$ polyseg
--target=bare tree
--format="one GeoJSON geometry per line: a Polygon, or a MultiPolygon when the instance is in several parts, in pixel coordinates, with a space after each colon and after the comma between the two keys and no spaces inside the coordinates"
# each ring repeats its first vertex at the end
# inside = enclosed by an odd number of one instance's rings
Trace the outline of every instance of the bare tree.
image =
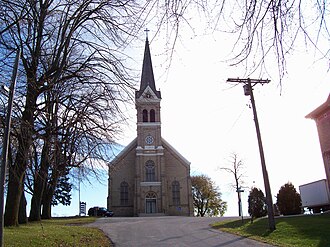
{"type": "Polygon", "coordinates": [[[233,46],[228,62],[233,66],[244,65],[246,76],[256,73],[269,73],[269,69],[274,66],[276,60],[280,82],[287,73],[286,59],[298,49],[304,49],[307,53],[313,51],[316,60],[324,60],[327,64],[330,57],[330,51],[329,47],[330,33],[328,28],[330,4],[326,1],[313,1],[307,2],[296,0],[290,2],[278,0],[244,1],[238,1],[230,2],[222,0],[205,1],[201,0],[193,1],[184,1],[180,0],[170,1],[163,1],[155,0],[145,2],[142,15],[144,23],[152,22],[157,28],[155,35],[163,33],[168,40],[168,55],[172,57],[174,45],[181,36],[183,43],[185,38],[182,34],[183,27],[189,27],[194,33],[195,27],[191,24],[197,13],[204,23],[199,22],[212,32],[220,32],[224,34],[230,34],[233,41],[233,46]]]}
{"type": "Polygon", "coordinates": [[[237,153],[232,153],[230,157],[230,162],[231,164],[226,167],[220,167],[219,169],[227,172],[233,175],[234,177],[234,183],[231,184],[231,187],[234,188],[237,193],[238,201],[238,208],[239,216],[242,216],[242,211],[241,196],[241,192],[243,192],[243,186],[242,186],[244,183],[243,179],[244,175],[244,165],[242,161],[239,157],[237,153]]]}
{"type": "MultiPolygon", "coordinates": [[[[86,83],[72,79],[63,83],[59,83],[50,91],[44,92],[44,100],[38,104],[42,106],[36,119],[35,128],[36,133],[39,133],[40,138],[39,142],[42,147],[38,153],[39,158],[35,161],[35,165],[31,167],[32,181],[33,186],[30,186],[32,193],[31,209],[29,219],[33,221],[51,217],[51,205],[54,193],[58,182],[60,178],[73,168],[78,168],[86,173],[91,172],[95,174],[100,169],[99,165],[110,162],[111,153],[109,149],[120,131],[119,124],[123,121],[117,100],[124,100],[124,98],[116,99],[116,92],[111,85],[102,83],[86,83]],[[41,216],[41,204],[43,210],[41,216]]],[[[84,75],[89,75],[87,70],[84,75]]]]}
{"type": "Polygon", "coordinates": [[[315,60],[322,60],[328,63],[330,56],[330,50],[329,46],[330,34],[328,24],[330,20],[329,12],[330,8],[329,2],[316,0],[310,1],[295,0],[291,1],[272,0],[232,1],[219,0],[207,1],[200,0],[192,1],[162,1],[156,0],[148,1],[145,7],[148,18],[158,24],[157,34],[163,32],[169,40],[169,54],[172,54],[175,43],[181,36],[183,44],[185,37],[180,34],[183,27],[188,26],[193,33],[195,29],[191,20],[199,17],[201,21],[197,25],[205,25],[204,32],[219,32],[225,35],[230,35],[233,45],[227,61],[232,66],[241,65],[245,66],[245,73],[247,77],[254,73],[269,73],[270,68],[274,66],[276,60],[278,71],[278,76],[281,81],[287,72],[286,58],[298,50],[303,49],[307,52],[315,54],[315,60]]]}
{"type": "MultiPolygon", "coordinates": [[[[25,100],[18,133],[18,146],[14,165],[10,166],[5,216],[5,225],[17,225],[19,203],[23,188],[23,179],[28,163],[29,151],[34,138],[36,117],[40,106],[38,101],[42,93],[52,89],[57,84],[74,78],[78,81],[95,85],[101,82],[113,92],[112,99],[117,100],[116,93],[123,97],[119,100],[124,101],[124,94],[129,95],[130,84],[124,66],[121,62],[120,48],[125,42],[126,38],[135,27],[138,22],[133,20],[136,19],[134,3],[117,1],[61,1],[46,0],[42,1],[1,1],[0,5],[2,13],[2,23],[16,23],[0,36],[1,53],[3,57],[9,57],[12,51],[16,49],[22,49],[22,62],[21,71],[24,75],[26,85],[25,90],[25,100]],[[74,54],[74,59],[68,60],[74,54]],[[15,21],[18,17],[21,21],[15,21]]],[[[3,69],[7,64],[3,64],[3,69]]]]}
{"type": "Polygon", "coordinates": [[[280,80],[284,77],[287,72],[286,60],[288,56],[292,55],[298,49],[305,49],[305,51],[310,53],[312,51],[315,55],[315,60],[324,59],[327,64],[330,57],[330,51],[329,47],[330,33],[328,28],[330,4],[326,1],[305,1],[297,0],[289,1],[273,0],[265,1],[267,0],[237,1],[231,2],[220,0],[216,6],[214,12],[214,30],[232,34],[233,44],[232,55],[230,61],[231,65],[235,66],[239,64],[245,65],[246,77],[255,72],[260,73],[269,73],[268,71],[276,60],[278,67],[278,76],[280,80]]]}

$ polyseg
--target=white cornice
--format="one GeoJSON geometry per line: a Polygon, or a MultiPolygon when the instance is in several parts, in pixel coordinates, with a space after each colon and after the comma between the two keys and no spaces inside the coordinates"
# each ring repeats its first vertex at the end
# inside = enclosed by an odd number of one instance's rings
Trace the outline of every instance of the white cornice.
{"type": "Polygon", "coordinates": [[[161,186],[161,182],[140,182],[140,186],[161,186]]]}
{"type": "Polygon", "coordinates": [[[136,147],[136,151],[139,151],[140,152],[144,150],[149,151],[153,151],[157,152],[161,151],[161,153],[164,149],[163,146],[146,145],[145,145],[144,147],[140,146],[138,146],[136,147]]]}
{"type": "Polygon", "coordinates": [[[139,97],[141,98],[136,99],[136,103],[160,103],[161,99],[156,98],[158,99],[143,98],[143,96],[139,97]]]}
{"type": "Polygon", "coordinates": [[[153,126],[161,126],[161,122],[139,122],[138,121],[137,126],[146,126],[144,127],[153,126]]]}
{"type": "Polygon", "coordinates": [[[148,150],[155,150],[156,149],[154,145],[153,146],[149,145],[148,146],[144,146],[145,149],[148,150]]]}
{"type": "Polygon", "coordinates": [[[160,152],[156,153],[136,153],[136,156],[161,156],[165,154],[163,152],[159,153],[160,152]]]}

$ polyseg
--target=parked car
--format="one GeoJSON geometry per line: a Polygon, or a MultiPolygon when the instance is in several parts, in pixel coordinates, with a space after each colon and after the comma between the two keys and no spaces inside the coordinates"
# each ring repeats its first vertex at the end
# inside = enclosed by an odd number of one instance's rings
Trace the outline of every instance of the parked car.
{"type": "Polygon", "coordinates": [[[91,216],[95,216],[108,217],[112,217],[114,215],[113,211],[109,210],[106,209],[108,208],[102,207],[98,207],[97,206],[90,208],[88,211],[88,215],[91,216]]]}

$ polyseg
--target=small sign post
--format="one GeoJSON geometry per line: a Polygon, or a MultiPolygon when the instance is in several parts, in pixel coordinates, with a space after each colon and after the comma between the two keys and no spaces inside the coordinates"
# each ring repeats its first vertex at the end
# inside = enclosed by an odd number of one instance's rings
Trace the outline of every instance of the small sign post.
{"type": "Polygon", "coordinates": [[[80,217],[83,213],[86,217],[86,202],[80,202],[80,208],[79,215],[80,217]]]}

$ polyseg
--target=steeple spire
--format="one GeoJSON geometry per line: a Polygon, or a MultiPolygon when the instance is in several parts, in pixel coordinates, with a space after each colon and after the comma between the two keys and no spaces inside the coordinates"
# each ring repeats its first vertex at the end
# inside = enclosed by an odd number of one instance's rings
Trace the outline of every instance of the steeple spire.
{"type": "Polygon", "coordinates": [[[146,31],[146,38],[144,55],[141,78],[140,87],[139,91],[136,92],[136,97],[139,98],[146,88],[149,86],[154,93],[155,93],[158,98],[161,98],[160,91],[157,91],[156,89],[154,77],[152,64],[150,50],[149,46],[148,35],[147,34],[149,30],[147,28],[146,31]]]}

